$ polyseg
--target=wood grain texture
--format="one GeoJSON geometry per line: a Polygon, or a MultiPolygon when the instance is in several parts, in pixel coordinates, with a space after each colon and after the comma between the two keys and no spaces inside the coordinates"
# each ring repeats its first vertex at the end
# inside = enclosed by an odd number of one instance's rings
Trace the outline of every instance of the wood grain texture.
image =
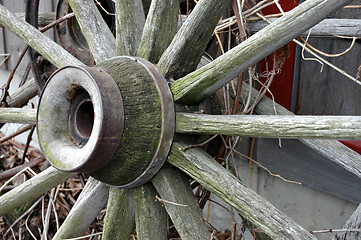
{"type": "Polygon", "coordinates": [[[151,181],[159,193],[161,198],[166,201],[162,202],[174,224],[177,231],[180,235],[181,239],[186,240],[207,240],[211,239],[211,234],[207,227],[198,204],[196,201],[187,177],[183,173],[176,169],[163,167],[151,181]]]}
{"type": "Polygon", "coordinates": [[[236,210],[243,216],[265,232],[269,236],[274,239],[297,239],[301,240],[310,239],[317,239],[291,219],[281,212],[260,196],[247,187],[200,148],[193,148],[186,151],[179,150],[186,145],[174,143],[168,159],[168,162],[177,167],[199,182],[199,183],[226,202],[236,210]]]}
{"type": "Polygon", "coordinates": [[[242,136],[282,138],[315,138],[338,139],[361,139],[361,117],[351,116],[270,116],[248,115],[213,115],[184,113],[176,113],[176,132],[188,134],[220,134],[234,136],[242,136]]]}
{"type": "Polygon", "coordinates": [[[340,8],[350,2],[350,0],[345,0],[341,1],[337,0],[310,0],[301,4],[265,28],[253,35],[249,38],[211,63],[189,74],[175,82],[171,86],[175,101],[190,104],[198,103],[215,92],[242,72],[282,46],[308,29],[316,24],[323,19],[330,13],[340,8]]]}
{"type": "Polygon", "coordinates": [[[109,196],[106,213],[104,221],[104,226],[102,240],[116,240],[129,239],[133,230],[135,222],[134,210],[133,205],[133,199],[130,190],[126,189],[111,187],[109,192],[109,196]]]}
{"type": "Polygon", "coordinates": [[[102,169],[91,173],[92,176],[111,185],[127,187],[141,184],[141,182],[149,180],[159,169],[166,158],[168,150],[166,148],[171,146],[174,128],[174,108],[171,94],[165,79],[162,77],[160,72],[151,64],[142,59],[133,57],[123,57],[125,56],[111,59],[103,62],[99,65],[109,74],[117,84],[122,95],[124,110],[124,128],[121,141],[117,151],[114,156],[112,161],[102,169]]]}
{"type": "Polygon", "coordinates": [[[145,20],[144,12],[142,2],[141,0],[117,0],[116,3],[116,53],[118,56],[123,55],[133,56],[137,53],[141,38],[142,32],[144,26],[145,20]]]}
{"type": "MultiPolygon", "coordinates": [[[[361,178],[361,156],[356,152],[352,150],[336,140],[306,139],[299,139],[300,141],[331,161],[337,164],[343,168],[361,178]]],[[[287,110],[287,109],[276,103],[267,97],[263,97],[261,101],[257,104],[254,110],[256,114],[265,115],[293,115],[293,113],[287,110]]],[[[248,88],[248,84],[244,83],[243,89],[247,89],[242,91],[242,96],[244,97],[248,96],[248,88]]],[[[257,90],[253,89],[251,97],[253,102],[256,98],[258,94],[257,90]]]]}
{"type": "MultiPolygon", "coordinates": [[[[38,23],[40,27],[43,27],[51,23],[56,20],[56,16],[55,12],[42,12],[38,14],[38,23]]],[[[25,20],[25,13],[15,13],[15,15],[19,18],[23,20],[25,20]]]]}
{"type": "MultiPolygon", "coordinates": [[[[319,23],[312,27],[310,37],[335,37],[335,35],[349,37],[361,37],[361,19],[337,19],[331,18],[333,19],[325,19],[319,23]]],[[[256,21],[249,21],[248,26],[251,33],[253,34],[259,31],[270,24],[262,20],[256,21]]],[[[270,22],[274,22],[277,18],[269,18],[270,22]]],[[[308,30],[301,35],[307,36],[308,30]]]]}
{"type": "Polygon", "coordinates": [[[42,55],[54,65],[57,67],[61,67],[67,65],[73,65],[82,66],[83,64],[69,53],[57,44],[52,40],[44,35],[42,33],[26,22],[17,18],[15,14],[12,13],[8,10],[2,5],[0,5],[0,23],[19,37],[27,44],[42,55]]]}
{"type": "MultiPolygon", "coordinates": [[[[315,61],[301,61],[300,72],[299,98],[298,102],[299,108],[297,114],[330,115],[361,115],[361,110],[358,99],[361,99],[361,87],[348,78],[325,65],[321,73],[321,65],[315,61]]],[[[361,45],[358,39],[351,51],[340,57],[335,58],[323,57],[328,61],[346,72],[355,78],[361,63],[359,60],[361,53],[361,45]]],[[[341,53],[351,45],[352,39],[310,38],[308,42],[316,48],[326,53],[333,54],[341,53]]],[[[341,9],[330,16],[347,22],[351,19],[359,22],[360,20],[361,9],[341,9]]],[[[351,4],[360,5],[361,0],[356,0],[351,4]]],[[[305,57],[311,57],[311,54],[304,53],[305,57]]],[[[352,25],[352,20],[349,25],[352,25]]],[[[360,24],[357,26],[360,28],[360,24]]]]}
{"type": "Polygon", "coordinates": [[[153,0],[151,3],[145,23],[139,48],[137,56],[145,59],[153,63],[157,63],[159,59],[172,40],[177,30],[177,18],[179,7],[179,0],[153,0]]]}
{"type": "Polygon", "coordinates": [[[217,0],[200,0],[197,4],[181,28],[177,33],[173,40],[162,56],[157,66],[166,77],[170,77],[174,79],[177,79],[195,70],[197,67],[216,26],[226,8],[230,2],[229,0],[225,0],[221,1],[217,0]]]}
{"type": "Polygon", "coordinates": [[[85,186],[71,210],[61,226],[56,233],[53,238],[54,240],[58,240],[77,237],[82,236],[86,230],[94,220],[99,213],[105,206],[107,202],[108,198],[109,190],[109,186],[105,185],[105,184],[98,181],[93,178],[89,178],[85,186]]]}
{"type": "Polygon", "coordinates": [[[360,231],[350,231],[340,232],[334,235],[331,239],[332,240],[359,240],[361,237],[361,204],[360,204],[353,214],[350,217],[346,222],[344,226],[342,226],[342,229],[353,229],[353,230],[357,229],[360,231]]]}
{"type": "Polygon", "coordinates": [[[33,201],[52,188],[66,180],[73,175],[69,173],[61,172],[53,167],[49,167],[49,168],[10,191],[0,197],[0,215],[3,215],[26,203],[33,201]]]}
{"type": "Polygon", "coordinates": [[[81,0],[68,0],[69,4],[71,7],[75,15],[84,36],[87,41],[88,45],[96,63],[97,63],[115,56],[116,54],[116,46],[115,39],[100,13],[94,2],[95,1],[81,0]]]}
{"type": "Polygon", "coordinates": [[[137,236],[138,240],[151,240],[155,239],[164,240],[168,239],[167,236],[167,217],[166,213],[164,209],[160,203],[156,201],[156,195],[158,194],[156,190],[151,183],[147,183],[143,185],[136,188],[132,188],[133,197],[134,201],[135,217],[137,236]]]}
{"type": "Polygon", "coordinates": [[[36,111],[35,109],[11,108],[0,108],[0,122],[3,123],[16,123],[31,124],[35,124],[36,122],[36,111]]]}
{"type": "Polygon", "coordinates": [[[22,107],[27,104],[29,100],[36,96],[39,90],[34,78],[33,78],[29,80],[25,83],[25,84],[18,88],[11,96],[7,97],[6,101],[8,102],[9,107],[22,107]]]}

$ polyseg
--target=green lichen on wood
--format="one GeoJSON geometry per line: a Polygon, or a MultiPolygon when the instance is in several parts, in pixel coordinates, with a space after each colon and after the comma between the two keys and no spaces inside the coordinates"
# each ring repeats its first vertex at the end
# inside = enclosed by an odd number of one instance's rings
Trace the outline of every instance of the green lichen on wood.
{"type": "Polygon", "coordinates": [[[162,103],[157,89],[153,80],[143,66],[129,58],[121,58],[121,60],[115,58],[100,64],[113,78],[118,85],[122,95],[125,115],[124,128],[120,145],[113,158],[117,160],[111,162],[103,168],[90,174],[97,179],[112,185],[124,185],[137,179],[147,168],[154,158],[160,144],[160,140],[162,132],[162,103]]]}
{"type": "Polygon", "coordinates": [[[135,222],[134,216],[133,201],[131,193],[129,189],[123,189],[119,188],[111,187],[109,192],[109,196],[105,218],[104,222],[104,226],[102,240],[116,240],[129,239],[134,227],[135,222]]]}
{"type": "Polygon", "coordinates": [[[257,115],[213,115],[185,113],[176,113],[176,132],[187,134],[201,134],[205,135],[218,134],[236,136],[269,137],[294,138],[306,138],[349,139],[361,139],[361,129],[360,118],[355,116],[293,116],[295,115],[270,116],[266,117],[257,115]]]}

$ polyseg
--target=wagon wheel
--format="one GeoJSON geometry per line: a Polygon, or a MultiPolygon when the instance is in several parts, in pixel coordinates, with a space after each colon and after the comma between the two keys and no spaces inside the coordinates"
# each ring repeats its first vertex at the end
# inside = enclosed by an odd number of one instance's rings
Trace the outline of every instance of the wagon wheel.
{"type": "MultiPolygon", "coordinates": [[[[355,118],[351,117],[328,119],[306,117],[298,121],[304,125],[315,124],[325,120],[332,131],[337,127],[345,130],[338,134],[333,131],[327,135],[322,130],[290,134],[286,125],[289,120],[278,118],[272,129],[278,127],[278,131],[260,132],[255,123],[262,123],[262,118],[227,117],[176,112],[173,102],[190,105],[199,103],[210,96],[240,73],[321,20],[329,13],[347,4],[350,1],[330,0],[309,0],[255,35],[199,70],[195,70],[216,25],[229,1],[200,0],[181,29],[176,33],[179,1],[152,0],[142,33],[135,19],[144,17],[141,2],[136,0],[116,0],[117,35],[115,39],[92,1],[80,0],[69,0],[96,63],[96,67],[88,67],[28,24],[18,19],[0,4],[0,23],[17,35],[59,69],[48,82],[43,91],[37,114],[38,131],[42,150],[53,166],[6,194],[0,197],[0,215],[25,203],[35,199],[76,172],[85,172],[94,177],[89,180],[72,210],[53,239],[63,239],[81,235],[106,203],[109,195],[103,239],[127,239],[133,230],[133,202],[138,239],[167,239],[166,216],[160,204],[154,201],[155,195],[159,195],[164,206],[182,239],[211,239],[211,234],[202,218],[187,179],[178,169],[184,172],[222,199],[273,239],[315,239],[309,233],[243,184],[200,148],[185,149],[186,143],[173,137],[173,133],[242,135],[284,137],[332,137],[355,138],[355,131],[347,134],[350,125],[360,129],[355,118]],[[343,127],[342,122],[352,123],[343,127]]],[[[19,109],[2,109],[2,119],[10,115],[10,122],[35,122],[35,113],[19,109]],[[16,118],[11,116],[16,111],[16,118]]],[[[263,123],[269,125],[266,117],[263,123]]]]}

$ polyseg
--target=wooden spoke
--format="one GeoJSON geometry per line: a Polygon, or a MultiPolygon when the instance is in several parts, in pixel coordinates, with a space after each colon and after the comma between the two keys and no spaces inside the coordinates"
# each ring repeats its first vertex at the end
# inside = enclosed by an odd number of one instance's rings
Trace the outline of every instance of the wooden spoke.
{"type": "Polygon", "coordinates": [[[0,3],[0,25],[2,25],[11,31],[20,38],[27,44],[43,56],[54,65],[57,67],[61,67],[67,65],[76,65],[80,66],[83,65],[81,62],[57,44],[52,40],[44,35],[28,23],[16,17],[16,15],[12,13],[2,5],[0,3]]]}
{"type": "Polygon", "coordinates": [[[22,107],[27,104],[29,100],[36,96],[38,92],[38,88],[34,78],[32,78],[14,92],[11,96],[6,99],[7,104],[8,102],[9,107],[22,107]]]}
{"type": "Polygon", "coordinates": [[[109,188],[108,186],[90,177],[87,183],[82,191],[75,204],[72,208],[67,217],[53,238],[57,240],[69,238],[78,237],[82,235],[93,221],[99,213],[105,206],[108,200],[109,188]]]}
{"type": "Polygon", "coordinates": [[[3,123],[18,123],[31,124],[35,124],[36,120],[36,110],[34,109],[13,108],[0,108],[0,122],[3,123]]]}
{"type": "Polygon", "coordinates": [[[133,197],[134,201],[135,217],[137,236],[138,240],[153,239],[158,239],[160,240],[167,239],[167,218],[166,213],[162,206],[160,202],[156,202],[156,198],[157,192],[150,182],[140,186],[132,189],[133,197]]]}
{"type": "Polygon", "coordinates": [[[176,32],[177,28],[177,18],[179,7],[179,0],[174,0],[170,1],[166,0],[152,0],[149,11],[146,20],[143,32],[141,41],[137,55],[153,63],[159,62],[158,61],[164,51],[168,46],[172,40],[176,32]]]}
{"type": "MultiPolygon", "coordinates": [[[[310,35],[312,37],[332,37],[336,36],[353,37],[361,37],[361,33],[359,30],[361,23],[361,19],[342,19],[328,18],[330,19],[325,19],[313,27],[310,35]]],[[[251,33],[254,34],[270,24],[262,20],[258,20],[256,21],[252,21],[248,22],[248,26],[251,33]]],[[[268,20],[273,23],[278,18],[269,18],[268,20]]],[[[301,35],[306,36],[310,33],[308,30],[301,35]]]]}
{"type": "Polygon", "coordinates": [[[187,177],[182,172],[169,168],[163,168],[151,181],[159,193],[162,199],[162,203],[165,207],[182,239],[187,240],[202,239],[207,240],[211,239],[211,234],[206,225],[205,221],[204,221],[198,204],[195,199],[187,177]]]}
{"type": "Polygon", "coordinates": [[[360,203],[358,207],[355,211],[346,222],[342,228],[343,229],[347,231],[341,231],[334,235],[331,239],[332,240],[338,240],[342,239],[346,240],[347,239],[360,239],[361,237],[360,223],[361,215],[361,205],[360,203]],[[351,230],[349,231],[346,230],[351,230]]]}
{"type": "Polygon", "coordinates": [[[297,116],[293,115],[289,116],[275,116],[249,115],[212,115],[184,113],[177,113],[176,118],[176,132],[188,134],[219,134],[237,136],[294,138],[316,138],[339,139],[361,139],[361,117],[355,116],[297,116]]]}
{"type": "Polygon", "coordinates": [[[282,17],[246,40],[211,63],[189,74],[175,82],[171,86],[175,101],[190,104],[198,103],[215,92],[238,75],[249,67],[287,43],[326,17],[330,13],[336,10],[350,2],[349,0],[339,1],[341,0],[331,0],[327,1],[321,0],[309,0],[288,12],[282,17]]]}
{"type": "MultiPolygon", "coordinates": [[[[325,157],[330,160],[336,163],[343,168],[361,178],[361,155],[347,147],[338,141],[334,140],[308,139],[304,139],[300,139],[300,141],[325,157]]],[[[257,104],[254,110],[257,114],[264,115],[275,115],[275,109],[278,115],[293,115],[293,113],[289,111],[280,105],[274,102],[270,99],[264,96],[261,101],[257,104]]],[[[255,89],[252,90],[251,101],[253,102],[258,95],[258,91],[255,89]]],[[[242,96],[244,97],[248,95],[248,90],[242,90],[242,96]]],[[[244,83],[244,89],[249,89],[248,84],[244,83]]]]}
{"type": "Polygon", "coordinates": [[[215,28],[223,13],[230,1],[226,0],[221,1],[217,0],[200,0],[184,24],[173,39],[173,40],[162,56],[158,64],[159,68],[166,77],[171,77],[176,79],[185,75],[196,69],[215,28]]]}
{"type": "Polygon", "coordinates": [[[104,60],[116,56],[116,48],[115,39],[107,25],[101,15],[93,1],[83,0],[68,0],[69,3],[76,17],[82,31],[82,32],[86,39],[92,54],[96,63],[100,62],[104,60]]]}
{"type": "Polygon", "coordinates": [[[124,55],[133,56],[137,53],[144,25],[145,19],[142,2],[141,0],[117,0],[116,3],[116,54],[119,56],[124,55]]]}
{"type": "Polygon", "coordinates": [[[104,222],[104,227],[102,239],[105,240],[124,239],[128,239],[133,231],[134,226],[135,222],[134,215],[133,200],[129,189],[123,189],[119,188],[111,187],[109,193],[109,198],[107,206],[107,210],[104,222]]]}
{"type": "Polygon", "coordinates": [[[287,240],[294,239],[316,239],[312,235],[291,219],[277,209],[267,201],[247,187],[200,148],[193,148],[186,151],[179,150],[185,145],[174,143],[172,147],[171,153],[168,158],[168,162],[180,169],[196,180],[206,188],[215,194],[239,212],[243,216],[265,232],[270,237],[274,239],[283,239],[287,240]]]}
{"type": "Polygon", "coordinates": [[[5,194],[0,197],[0,215],[3,215],[26,203],[33,201],[52,188],[61,183],[71,176],[73,174],[58,171],[58,170],[50,166],[49,168],[27,181],[5,194]]]}

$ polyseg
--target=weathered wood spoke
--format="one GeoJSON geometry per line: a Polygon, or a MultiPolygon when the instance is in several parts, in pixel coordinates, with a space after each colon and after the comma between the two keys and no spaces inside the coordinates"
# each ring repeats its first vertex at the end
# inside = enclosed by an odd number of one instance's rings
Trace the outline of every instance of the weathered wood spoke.
{"type": "Polygon", "coordinates": [[[198,70],[191,73],[173,83],[171,87],[175,101],[190,104],[198,103],[208,97],[249,67],[253,65],[263,58],[275,51],[323,19],[329,14],[350,2],[350,0],[330,0],[326,1],[322,0],[309,0],[299,5],[299,6],[288,12],[282,17],[246,40],[214,61],[198,70]]]}
{"type": "Polygon", "coordinates": [[[219,19],[230,1],[226,0],[221,1],[217,0],[200,0],[182,27],[177,33],[169,47],[166,50],[159,61],[158,65],[157,65],[164,75],[176,79],[183,76],[196,69],[219,19]]]}
{"type": "Polygon", "coordinates": [[[33,109],[12,108],[0,108],[0,123],[18,123],[35,124],[36,122],[36,111],[33,109]]]}
{"type": "Polygon", "coordinates": [[[104,222],[104,227],[102,239],[105,240],[124,239],[128,239],[132,232],[135,222],[133,202],[133,198],[131,194],[131,190],[127,189],[123,189],[114,187],[111,187],[109,193],[109,197],[107,205],[107,210],[104,222]]]}
{"type": "Polygon", "coordinates": [[[82,31],[86,39],[92,54],[96,63],[100,62],[104,60],[116,56],[116,48],[115,39],[107,25],[101,15],[94,2],[86,0],[68,0],[69,3],[76,17],[82,31]]]}
{"type": "Polygon", "coordinates": [[[153,63],[159,62],[158,61],[164,51],[172,40],[176,32],[177,28],[177,18],[179,6],[179,0],[152,0],[149,11],[146,20],[143,32],[142,37],[137,56],[141,57],[153,63]]]}
{"type": "Polygon", "coordinates": [[[277,209],[267,201],[247,187],[212,158],[200,148],[194,148],[184,151],[180,150],[184,145],[175,142],[172,147],[171,153],[168,158],[168,162],[177,167],[186,173],[238,211],[245,217],[265,232],[269,236],[274,239],[283,239],[287,240],[294,239],[315,239],[310,233],[305,230],[295,222],[277,209]]]}
{"type": "Polygon", "coordinates": [[[178,170],[164,167],[151,181],[159,193],[162,199],[160,200],[165,207],[182,239],[187,240],[199,239],[200,240],[209,240],[211,235],[202,216],[199,206],[195,199],[187,178],[183,173],[178,170]]]}
{"type": "Polygon", "coordinates": [[[133,56],[137,53],[141,38],[142,32],[144,26],[145,18],[141,0],[117,0],[116,3],[116,54],[119,56],[124,55],[133,56]]]}
{"type": "Polygon", "coordinates": [[[137,235],[138,239],[143,240],[152,239],[167,240],[167,216],[165,211],[160,202],[155,201],[157,194],[156,190],[151,183],[147,183],[143,185],[132,189],[133,196],[134,202],[135,218],[137,235]]]}
{"type": "Polygon", "coordinates": [[[0,25],[2,25],[11,31],[20,38],[27,44],[43,56],[54,65],[57,67],[61,67],[67,65],[76,65],[80,66],[83,65],[81,62],[57,44],[52,40],[44,35],[28,23],[16,17],[16,15],[12,13],[2,5],[0,3],[0,25]]]}
{"type": "MultiPolygon", "coordinates": [[[[337,164],[343,168],[361,178],[361,155],[347,147],[338,141],[337,140],[321,139],[311,139],[301,138],[300,141],[331,161],[335,162],[337,164]]],[[[275,115],[275,109],[278,115],[294,115],[294,114],[278,104],[273,102],[272,100],[267,97],[263,97],[261,101],[255,106],[254,112],[261,115],[275,115]]],[[[256,89],[252,89],[251,98],[253,103],[257,97],[259,93],[256,89]]],[[[245,99],[248,95],[248,90],[243,90],[242,95],[245,99]]],[[[248,85],[245,82],[244,89],[248,89],[248,85]]]]}
{"type": "MultiPolygon", "coordinates": [[[[53,239],[60,239],[81,236],[108,201],[103,239],[128,239],[136,223],[137,239],[167,239],[167,211],[182,239],[210,239],[211,233],[203,219],[187,178],[177,168],[163,167],[151,181],[143,184],[156,174],[166,158],[173,139],[174,122],[173,99],[164,76],[177,79],[171,86],[175,101],[194,104],[200,102],[230,81],[240,73],[324,18],[331,12],[347,4],[351,0],[310,0],[304,3],[219,58],[198,70],[194,71],[197,66],[216,25],[230,0],[200,0],[180,31],[176,34],[178,9],[180,0],[154,0],[144,8],[141,0],[116,0],[116,41],[93,1],[83,0],[68,0],[86,39],[99,71],[104,71],[115,81],[124,99],[125,112],[124,131],[118,148],[109,164],[88,172],[91,176],[109,184],[137,188],[123,189],[108,186],[90,177],[74,207],[53,239]],[[163,75],[150,63],[138,57],[128,57],[135,54],[157,64],[163,75]],[[140,151],[151,148],[157,151],[140,151]],[[124,57],[114,57],[117,55],[128,55],[124,57]],[[158,194],[162,197],[155,201],[158,194]]],[[[265,200],[247,187],[200,148],[192,148],[186,151],[180,150],[186,145],[174,142],[167,161],[181,170],[218,196],[272,238],[277,239],[315,239],[312,235],[265,200]]],[[[176,113],[176,132],[184,134],[216,134],[276,137],[329,137],[353,139],[361,137],[361,127],[357,117],[323,117],[275,116],[271,118],[260,116],[222,116],[176,113]]],[[[0,24],[12,31],[57,67],[83,64],[54,42],[0,5],[0,24]]],[[[51,167],[20,186],[0,197],[0,216],[27,202],[32,201],[48,190],[72,175],[51,167]]],[[[361,177],[361,158],[334,141],[302,139],[302,141],[349,171],[361,177]]],[[[0,121],[28,123],[35,123],[35,110],[10,109],[0,109],[0,121]]],[[[8,99],[10,106],[20,107],[29,96],[36,95],[32,86],[29,92],[20,95],[19,100],[8,99]]],[[[272,114],[273,109],[264,104],[267,99],[261,101],[254,111],[261,114],[272,114]]],[[[290,115],[277,106],[281,114],[290,115]]],[[[252,98],[257,98],[254,92],[252,98]]]]}
{"type": "Polygon", "coordinates": [[[54,239],[63,239],[77,237],[81,236],[86,230],[106,204],[108,199],[109,190],[109,186],[106,185],[92,178],[89,178],[76,203],[72,208],[70,212],[61,226],[53,238],[54,239]]]}
{"type": "Polygon", "coordinates": [[[293,115],[289,116],[275,116],[247,115],[213,115],[182,113],[177,113],[176,130],[177,133],[210,135],[208,134],[217,134],[237,136],[266,137],[293,138],[316,138],[339,139],[361,139],[361,124],[360,117],[356,116],[297,116],[293,115]]]}
{"type": "Polygon", "coordinates": [[[5,194],[0,197],[0,215],[3,215],[27,203],[35,200],[50,189],[54,187],[69,178],[73,174],[62,172],[52,167],[50,167],[41,173],[22,184],[5,194]]]}

